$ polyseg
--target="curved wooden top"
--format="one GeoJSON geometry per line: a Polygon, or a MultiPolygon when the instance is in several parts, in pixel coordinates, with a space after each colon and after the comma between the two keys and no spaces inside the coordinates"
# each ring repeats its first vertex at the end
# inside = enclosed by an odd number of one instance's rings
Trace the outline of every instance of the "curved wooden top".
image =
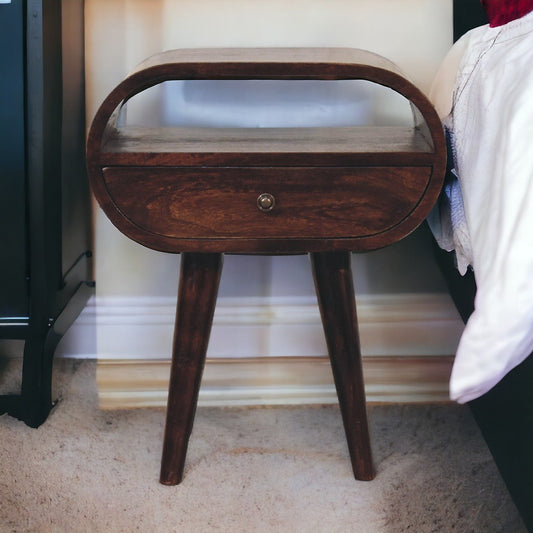
{"type": "Polygon", "coordinates": [[[281,48],[197,48],[168,50],[149,57],[135,67],[130,75],[155,67],[159,67],[163,65],[199,63],[207,64],[214,63],[251,63],[292,64],[298,63],[317,64],[359,64],[391,71],[405,77],[397,66],[393,62],[382,56],[366,50],[349,48],[281,48]]]}

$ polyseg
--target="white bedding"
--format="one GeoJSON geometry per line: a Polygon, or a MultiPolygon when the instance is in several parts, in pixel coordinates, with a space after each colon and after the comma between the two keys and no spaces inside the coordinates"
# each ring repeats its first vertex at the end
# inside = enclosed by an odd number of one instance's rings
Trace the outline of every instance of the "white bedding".
{"type": "Polygon", "coordinates": [[[444,210],[440,215],[441,226],[435,223],[435,217],[430,221],[436,237],[443,248],[456,250],[459,267],[463,274],[468,264],[474,269],[478,289],[473,313],[466,326],[457,351],[450,384],[450,397],[463,404],[484,394],[533,351],[533,13],[500,27],[483,26],[472,30],[456,43],[445,60],[436,78],[432,92],[432,99],[445,124],[452,134],[458,183],[451,189],[453,218],[444,210]],[[457,200],[459,186],[463,202],[457,200]]]}

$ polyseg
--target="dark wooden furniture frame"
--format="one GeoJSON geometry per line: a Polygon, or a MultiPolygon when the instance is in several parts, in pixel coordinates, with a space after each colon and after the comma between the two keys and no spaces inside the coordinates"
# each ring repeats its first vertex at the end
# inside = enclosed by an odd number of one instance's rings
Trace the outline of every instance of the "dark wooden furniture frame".
{"type": "Polygon", "coordinates": [[[81,310],[92,292],[90,238],[90,198],[85,162],[85,130],[83,18],[84,3],[80,0],[14,0],[0,6],[0,42],[2,46],[0,94],[1,119],[0,124],[0,222],[3,230],[0,236],[0,339],[24,339],[24,356],[20,394],[0,396],[0,413],[7,412],[35,428],[44,421],[53,405],[51,385],[54,350],[62,336],[81,310]]]}
{"type": "Polygon", "coordinates": [[[182,478],[188,441],[191,433],[224,253],[273,254],[310,253],[318,299],[355,477],[366,481],[374,476],[368,432],[350,253],[383,247],[404,237],[423,221],[439,194],[445,167],[445,145],[440,121],[426,97],[385,58],[356,49],[195,49],[169,51],[148,59],[110,93],[96,114],[88,136],[87,157],[91,186],[103,210],[120,231],[146,247],[182,255],[180,280],[161,477],[163,484],[177,484],[182,478]],[[363,79],[392,88],[413,106],[413,127],[244,129],[138,128],[116,125],[121,107],[129,98],[152,86],[173,79],[231,79],[326,80],[363,79]]]}

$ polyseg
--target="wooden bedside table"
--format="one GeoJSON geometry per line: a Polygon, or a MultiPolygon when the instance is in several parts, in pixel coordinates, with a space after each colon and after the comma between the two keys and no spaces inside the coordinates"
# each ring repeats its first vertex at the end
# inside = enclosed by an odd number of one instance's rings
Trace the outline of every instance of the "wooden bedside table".
{"type": "Polygon", "coordinates": [[[382,248],[406,236],[424,220],[440,193],[447,157],[441,123],[428,99],[386,59],[365,51],[350,49],[273,49],[188,49],[165,52],[146,60],[108,95],[93,120],[87,144],[88,169],[93,190],[102,209],[120,231],[141,244],[160,251],[182,253],[181,270],[161,476],[162,484],[175,484],[181,481],[189,437],[191,432],[217,294],[224,253],[255,254],[310,253],[321,314],[355,478],[368,481],[374,477],[367,423],[350,253],[382,248]],[[367,80],[393,89],[411,103],[414,119],[413,127],[267,128],[153,128],[117,127],[119,108],[132,96],[167,80],[367,80]]]}

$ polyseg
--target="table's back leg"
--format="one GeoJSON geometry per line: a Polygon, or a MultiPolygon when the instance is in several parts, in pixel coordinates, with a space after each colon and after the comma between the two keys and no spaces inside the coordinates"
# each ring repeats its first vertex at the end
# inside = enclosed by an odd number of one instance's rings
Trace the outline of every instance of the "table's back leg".
{"type": "Polygon", "coordinates": [[[192,429],[201,380],[216,301],[223,260],[222,254],[186,253],[181,256],[181,269],[173,346],[173,350],[166,423],[161,469],[160,482],[167,485],[177,485],[182,478],[188,443],[192,429]]]}
{"type": "Polygon", "coordinates": [[[322,320],[345,430],[355,478],[359,480],[370,480],[375,478],[367,420],[364,386],[351,265],[351,255],[347,252],[310,253],[315,284],[322,320]]]}

